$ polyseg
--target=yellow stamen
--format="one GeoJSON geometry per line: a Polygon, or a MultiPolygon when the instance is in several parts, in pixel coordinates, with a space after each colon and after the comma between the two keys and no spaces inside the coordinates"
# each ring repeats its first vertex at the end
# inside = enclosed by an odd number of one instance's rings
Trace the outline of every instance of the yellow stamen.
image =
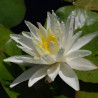
{"type": "MultiPolygon", "coordinates": [[[[59,46],[56,38],[48,28],[48,35],[47,39],[44,39],[42,35],[41,37],[42,43],[45,50],[49,51],[49,45],[51,41],[55,43],[56,45],[55,49],[56,49],[57,52],[59,46]]],[[[39,45],[42,49],[42,46],[39,42],[39,45]]]]}

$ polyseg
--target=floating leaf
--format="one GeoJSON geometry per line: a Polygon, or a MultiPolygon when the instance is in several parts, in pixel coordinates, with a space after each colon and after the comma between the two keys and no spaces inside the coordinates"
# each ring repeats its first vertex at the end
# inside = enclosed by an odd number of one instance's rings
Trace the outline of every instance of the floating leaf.
{"type": "MultiPolygon", "coordinates": [[[[68,17],[72,12],[73,10],[75,13],[75,18],[76,16],[75,25],[77,26],[76,29],[79,28],[80,28],[84,27],[85,28],[84,26],[88,26],[92,27],[90,28],[93,29],[94,32],[94,29],[97,30],[98,30],[98,28],[95,27],[95,28],[91,28],[93,27],[96,25],[94,24],[98,24],[98,13],[89,11],[84,8],[72,6],[64,6],[66,7],[62,7],[57,10],[56,13],[57,14],[60,21],[62,21],[66,22],[66,21],[68,17]]],[[[88,33],[90,33],[89,31],[88,33]]]]}
{"type": "MultiPolygon", "coordinates": [[[[20,95],[17,92],[12,91],[9,87],[10,84],[13,79],[13,77],[12,74],[9,72],[8,68],[10,68],[11,65],[4,63],[3,60],[0,60],[0,81],[2,83],[2,85],[4,87],[5,90],[10,97],[10,98],[17,98],[17,95],[20,95]],[[7,67],[9,67],[7,68],[7,67]]],[[[10,70],[11,70],[11,69],[10,70]]],[[[14,70],[15,70],[15,69],[14,70]]]]}
{"type": "MultiPolygon", "coordinates": [[[[57,10],[56,12],[60,21],[62,21],[66,22],[67,18],[73,10],[74,12],[75,10],[76,21],[75,19],[76,28],[76,32],[79,31],[83,31],[83,34],[81,35],[84,35],[94,32],[98,31],[98,14],[94,12],[89,11],[83,8],[71,6],[66,6],[64,7],[63,7],[57,10]]],[[[92,54],[90,56],[86,57],[88,59],[97,65],[98,65],[98,37],[97,37],[94,39],[89,43],[82,48],[83,49],[92,51],[92,54]]],[[[98,83],[98,76],[97,78],[98,73],[98,69],[90,71],[80,71],[76,70],[76,72],[78,76],[79,79],[86,82],[98,83]]]]}
{"type": "Polygon", "coordinates": [[[23,67],[15,66],[15,63],[13,67],[12,64],[13,63],[7,63],[3,62],[3,60],[5,57],[9,57],[9,56],[21,54],[21,50],[16,47],[16,42],[15,42],[11,40],[9,40],[10,36],[9,35],[13,33],[8,29],[1,25],[0,26],[0,37],[1,35],[0,42],[0,81],[2,84],[2,85],[7,93],[10,97],[11,98],[18,98],[16,97],[20,94],[18,92],[12,91],[9,87],[10,84],[14,78],[15,77],[13,76],[17,76],[17,71],[19,74],[20,71],[23,72],[23,67]],[[16,73],[16,75],[15,75],[14,70],[16,73]]]}
{"type": "Polygon", "coordinates": [[[73,4],[76,6],[80,6],[86,8],[90,10],[98,11],[98,0],[76,0],[73,4]]]}
{"type": "Polygon", "coordinates": [[[98,83],[98,69],[94,70],[88,71],[79,71],[75,70],[76,73],[79,79],[85,82],[87,82],[98,83]]]}
{"type": "Polygon", "coordinates": [[[25,10],[24,0],[0,0],[0,24],[2,24],[7,27],[9,28],[13,27],[17,25],[23,20],[25,13],[26,8],[25,10]]]}
{"type": "Polygon", "coordinates": [[[98,92],[91,92],[79,91],[78,93],[77,91],[75,98],[98,98],[98,92]]]}
{"type": "Polygon", "coordinates": [[[0,58],[0,81],[2,84],[5,90],[10,97],[11,98],[17,98],[18,94],[19,95],[21,94],[16,91],[12,90],[9,86],[15,78],[25,70],[24,66],[20,66],[12,63],[6,63],[2,60],[5,58],[9,57],[10,56],[17,55],[21,55],[22,53],[20,49],[16,47],[16,42],[14,42],[14,41],[10,39],[1,49],[0,58]],[[1,55],[2,54],[4,55],[1,55]]]}
{"type": "Polygon", "coordinates": [[[9,36],[12,32],[8,29],[6,28],[2,25],[0,25],[0,38],[1,36],[0,41],[0,48],[4,46],[5,43],[9,40],[10,36],[9,36]]]}
{"type": "Polygon", "coordinates": [[[81,81],[80,82],[80,89],[81,91],[76,92],[75,98],[98,98],[98,83],[88,83],[81,81]]]}

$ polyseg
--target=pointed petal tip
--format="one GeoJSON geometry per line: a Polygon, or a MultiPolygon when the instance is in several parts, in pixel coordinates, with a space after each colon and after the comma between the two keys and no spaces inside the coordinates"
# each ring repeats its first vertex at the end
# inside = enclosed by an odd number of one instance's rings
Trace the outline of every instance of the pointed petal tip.
{"type": "Polygon", "coordinates": [[[98,66],[94,65],[96,66],[91,66],[93,67],[89,70],[94,70],[98,69],[98,66]]]}
{"type": "MultiPolygon", "coordinates": [[[[97,31],[95,32],[94,33],[97,37],[98,35],[98,31],[97,31]]],[[[92,34],[93,34],[93,33],[92,33],[92,34]]]]}
{"type": "Polygon", "coordinates": [[[4,59],[4,62],[10,62],[14,59],[11,57],[4,59]]]}
{"type": "Polygon", "coordinates": [[[15,40],[20,39],[19,36],[21,35],[15,34],[10,34],[11,39],[15,40]]]}
{"type": "Polygon", "coordinates": [[[31,84],[31,80],[29,80],[28,85],[28,87],[30,87],[34,84],[31,84]]]}
{"type": "Polygon", "coordinates": [[[62,64],[60,72],[59,70],[59,75],[62,80],[75,90],[78,91],[79,91],[79,83],[78,78],[74,71],[70,68],[70,66],[63,63],[62,64]]]}
{"type": "Polygon", "coordinates": [[[26,20],[24,21],[27,26],[32,23],[26,20]]]}
{"type": "Polygon", "coordinates": [[[13,86],[11,85],[8,87],[13,88],[13,86]]]}
{"type": "Polygon", "coordinates": [[[17,85],[17,83],[16,84],[12,84],[8,87],[12,88],[17,85]]]}
{"type": "Polygon", "coordinates": [[[29,83],[28,85],[29,89],[31,86],[29,83]]]}
{"type": "Polygon", "coordinates": [[[38,27],[41,27],[42,26],[40,22],[37,22],[38,27]]]}
{"type": "Polygon", "coordinates": [[[29,22],[26,20],[24,20],[25,24],[29,22]]]}
{"type": "Polygon", "coordinates": [[[79,79],[77,85],[76,85],[72,88],[76,91],[79,91],[80,90],[79,79]]]}
{"type": "Polygon", "coordinates": [[[54,11],[55,10],[52,10],[52,14],[55,14],[54,11]]]}
{"type": "Polygon", "coordinates": [[[11,39],[15,34],[10,34],[11,39]]]}
{"type": "Polygon", "coordinates": [[[47,15],[50,15],[50,12],[47,12],[47,15]]]}
{"type": "Polygon", "coordinates": [[[79,81],[78,79],[78,81],[73,87],[74,90],[79,91],[80,90],[79,81]]]}
{"type": "Polygon", "coordinates": [[[74,89],[77,91],[78,91],[81,89],[79,88],[74,89]]]}
{"type": "Polygon", "coordinates": [[[8,58],[3,60],[4,62],[8,62],[8,58]]]}
{"type": "Polygon", "coordinates": [[[79,80],[77,84],[75,83],[74,82],[74,86],[70,86],[76,91],[79,91],[80,89],[79,82],[79,80]]]}

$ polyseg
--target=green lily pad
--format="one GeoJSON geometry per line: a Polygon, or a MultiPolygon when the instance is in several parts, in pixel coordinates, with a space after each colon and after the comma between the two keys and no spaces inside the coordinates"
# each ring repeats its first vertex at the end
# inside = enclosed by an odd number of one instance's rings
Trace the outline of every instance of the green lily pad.
{"type": "Polygon", "coordinates": [[[0,81],[5,90],[9,96],[11,98],[18,98],[16,97],[20,95],[20,93],[14,90],[9,87],[13,80],[25,70],[25,67],[24,66],[20,66],[12,63],[6,63],[3,61],[5,57],[6,58],[14,55],[21,55],[22,53],[22,51],[18,48],[16,46],[16,42],[14,42],[14,41],[10,39],[1,49],[0,58],[0,81]]]}
{"type": "MultiPolygon", "coordinates": [[[[86,10],[85,8],[72,6],[64,6],[66,7],[62,7],[57,10],[56,13],[60,21],[62,21],[66,22],[66,21],[68,17],[72,12],[73,10],[75,12],[75,16],[78,21],[78,27],[75,29],[84,28],[82,27],[86,28],[83,26],[88,26],[92,27],[90,28],[93,29],[94,32],[96,29],[98,30],[97,28],[92,28],[93,27],[96,25],[93,25],[98,23],[98,13],[86,10]]],[[[75,24],[77,23],[76,21],[75,24]]],[[[88,33],[90,33],[89,31],[88,33]]]]}
{"type": "MultiPolygon", "coordinates": [[[[74,32],[81,31],[82,29],[83,34],[82,32],[82,36],[90,33],[98,31],[98,13],[92,12],[87,10],[83,8],[78,7],[78,8],[74,6],[67,6],[63,7],[57,10],[56,13],[57,14],[60,21],[62,21],[66,22],[67,18],[71,13],[73,11],[74,11],[77,13],[75,14],[77,19],[79,19],[78,22],[79,25],[76,27],[76,31],[74,32]]],[[[94,63],[94,64],[98,65],[98,60],[97,62],[98,58],[98,37],[97,37],[94,39],[89,43],[83,47],[81,48],[83,49],[92,51],[92,54],[90,56],[86,57],[88,59],[94,63]]],[[[79,71],[77,70],[75,71],[78,76],[79,79],[86,82],[98,83],[98,76],[97,78],[98,74],[98,69],[90,71],[79,71]]]]}
{"type": "Polygon", "coordinates": [[[26,9],[24,4],[24,0],[0,0],[0,24],[2,24],[6,27],[11,28],[17,25],[23,20],[25,13],[26,9]]]}
{"type": "Polygon", "coordinates": [[[98,0],[76,0],[73,4],[76,6],[80,6],[86,8],[90,10],[98,11],[98,0]]]}
{"type": "Polygon", "coordinates": [[[21,67],[17,65],[16,67],[14,63],[14,67],[13,65],[12,67],[13,64],[11,63],[7,63],[3,62],[3,59],[10,56],[14,55],[18,55],[21,54],[21,50],[16,47],[16,42],[12,41],[9,36],[9,35],[13,33],[8,29],[1,25],[0,26],[0,37],[1,35],[0,42],[0,81],[5,90],[10,97],[11,98],[18,98],[16,97],[20,94],[19,93],[14,91],[9,88],[10,83],[11,85],[12,80],[14,80],[14,77],[17,77],[17,73],[18,71],[18,74],[22,72],[23,72],[24,68],[25,67],[21,67]],[[15,71],[16,73],[14,73],[15,71]]]}
{"type": "Polygon", "coordinates": [[[0,60],[0,82],[1,82],[3,87],[7,93],[10,97],[11,98],[17,98],[18,95],[20,95],[16,92],[12,91],[9,87],[10,84],[13,79],[13,76],[12,75],[7,68],[8,67],[10,67],[10,65],[4,63],[3,60],[0,60]]]}
{"type": "Polygon", "coordinates": [[[98,92],[89,92],[79,91],[78,93],[77,91],[75,98],[98,98],[98,92]]]}
{"type": "Polygon", "coordinates": [[[81,71],[75,70],[76,73],[79,79],[85,82],[98,83],[98,69],[94,70],[88,71],[81,71]]]}
{"type": "Polygon", "coordinates": [[[10,36],[9,36],[12,32],[8,29],[6,28],[2,25],[0,25],[0,38],[1,36],[0,41],[0,48],[4,46],[4,45],[10,38],[10,36]]]}

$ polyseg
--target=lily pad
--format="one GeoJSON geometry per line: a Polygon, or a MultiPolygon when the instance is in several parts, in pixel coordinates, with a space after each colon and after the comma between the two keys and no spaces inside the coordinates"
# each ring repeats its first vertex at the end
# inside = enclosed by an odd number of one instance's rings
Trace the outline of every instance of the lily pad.
{"type": "MultiPolygon", "coordinates": [[[[86,28],[83,26],[91,26],[91,27],[95,25],[92,25],[98,23],[98,13],[90,11],[86,9],[81,7],[69,6],[64,6],[66,7],[62,7],[57,10],[56,13],[60,21],[62,21],[66,22],[66,21],[68,17],[72,12],[73,11],[74,11],[76,19],[75,20],[76,29],[78,29],[83,27],[86,28]]],[[[92,28],[90,29],[93,29],[94,31],[95,27],[94,29],[92,28]]],[[[96,29],[98,30],[97,27],[96,29]]],[[[88,33],[90,33],[89,31],[88,33]]]]}
{"type": "Polygon", "coordinates": [[[10,38],[10,36],[9,36],[12,32],[8,29],[6,28],[2,25],[0,25],[0,38],[1,36],[0,41],[0,48],[4,46],[4,45],[10,38]]]}
{"type": "Polygon", "coordinates": [[[21,93],[19,93],[16,91],[15,91],[9,87],[13,80],[20,74],[25,70],[24,66],[20,66],[12,63],[6,63],[2,60],[5,58],[9,57],[10,56],[17,55],[21,55],[22,54],[21,50],[16,47],[16,42],[14,42],[14,41],[10,39],[1,49],[0,58],[0,81],[2,84],[2,85],[7,93],[10,97],[11,98],[17,98],[17,96],[21,93]]]}
{"type": "Polygon", "coordinates": [[[9,65],[4,63],[3,60],[0,60],[0,82],[1,82],[3,87],[7,93],[10,97],[11,98],[17,98],[18,95],[20,95],[16,92],[12,91],[9,87],[10,83],[13,79],[13,76],[12,75],[7,68],[7,67],[11,68],[10,67],[9,65]]]}
{"type": "Polygon", "coordinates": [[[73,4],[73,5],[78,6],[80,6],[86,8],[90,10],[98,11],[98,0],[76,0],[73,4]]]}
{"type": "Polygon", "coordinates": [[[77,91],[75,98],[98,98],[98,92],[89,92],[79,91],[78,93],[77,91]]]}
{"type": "MultiPolygon", "coordinates": [[[[76,26],[76,30],[75,32],[82,30],[83,34],[82,32],[82,36],[90,33],[98,31],[98,13],[89,11],[84,8],[82,8],[78,7],[78,8],[74,6],[67,6],[63,7],[57,10],[56,13],[57,14],[60,21],[62,21],[66,22],[67,18],[71,13],[73,11],[75,11],[76,21],[75,19],[75,24],[77,24],[76,26]],[[77,22],[78,20],[78,24],[77,22]]],[[[98,58],[98,37],[97,37],[94,39],[89,43],[82,48],[83,49],[92,51],[92,54],[90,56],[86,57],[88,59],[98,66],[98,60],[97,62],[98,58]]],[[[90,71],[79,71],[77,70],[75,71],[78,76],[79,79],[86,82],[98,83],[98,76],[97,78],[98,73],[98,69],[90,71]]]]}
{"type": "Polygon", "coordinates": [[[24,0],[0,0],[0,24],[2,24],[6,27],[11,28],[19,24],[23,19],[25,14],[26,8],[25,7],[24,0]]]}
{"type": "Polygon", "coordinates": [[[15,66],[15,63],[13,67],[11,63],[7,63],[3,62],[3,59],[10,56],[15,55],[21,54],[21,50],[16,47],[16,43],[14,41],[10,40],[8,39],[10,39],[9,35],[13,33],[8,29],[1,25],[0,26],[0,37],[1,35],[0,42],[0,81],[2,84],[2,85],[7,93],[10,97],[11,98],[17,98],[17,95],[19,95],[19,93],[11,90],[9,87],[10,84],[14,78],[14,76],[16,76],[18,71],[19,74],[20,71],[23,72],[23,67],[15,66]],[[14,72],[15,70],[16,74],[14,72]]]}

